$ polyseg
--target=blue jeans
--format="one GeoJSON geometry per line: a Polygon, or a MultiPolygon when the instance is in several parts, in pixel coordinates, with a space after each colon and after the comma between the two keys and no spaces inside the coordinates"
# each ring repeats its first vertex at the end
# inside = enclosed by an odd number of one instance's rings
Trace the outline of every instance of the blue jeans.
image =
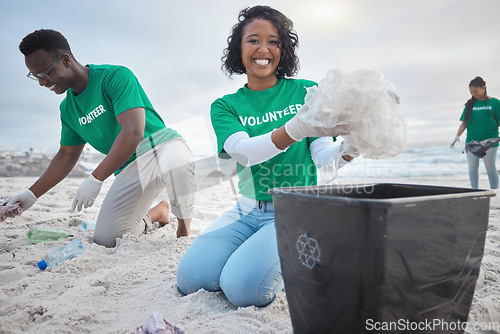
{"type": "MultiPolygon", "coordinates": [[[[497,152],[498,147],[492,147],[486,151],[486,155],[483,157],[484,163],[487,173],[491,189],[498,189],[499,179],[498,172],[495,165],[497,152]]],[[[480,158],[471,152],[467,152],[467,157],[470,183],[472,188],[476,189],[478,188],[479,178],[478,170],[479,168],[479,162],[480,158]]]]}
{"type": "Polygon", "coordinates": [[[185,295],[201,289],[213,292],[222,290],[230,302],[237,307],[256,306],[265,306],[273,300],[277,292],[281,291],[284,287],[279,258],[272,202],[261,202],[257,201],[242,197],[231,210],[224,213],[219,217],[201,234],[194,241],[182,257],[177,270],[177,280],[179,288],[185,295]]]}

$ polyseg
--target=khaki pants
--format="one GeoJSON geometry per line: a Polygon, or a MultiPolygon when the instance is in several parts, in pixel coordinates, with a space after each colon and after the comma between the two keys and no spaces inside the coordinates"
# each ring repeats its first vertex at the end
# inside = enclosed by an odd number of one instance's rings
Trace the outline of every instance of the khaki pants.
{"type": "Polygon", "coordinates": [[[166,188],[170,202],[172,213],[177,217],[183,219],[192,218],[196,194],[196,186],[193,157],[189,148],[182,138],[175,138],[159,145],[146,152],[130,164],[117,175],[104,200],[97,219],[94,239],[96,243],[109,247],[114,247],[116,243],[116,238],[120,238],[123,234],[128,233],[135,235],[141,235],[151,228],[151,218],[147,214],[153,202],[161,191],[166,188]]]}

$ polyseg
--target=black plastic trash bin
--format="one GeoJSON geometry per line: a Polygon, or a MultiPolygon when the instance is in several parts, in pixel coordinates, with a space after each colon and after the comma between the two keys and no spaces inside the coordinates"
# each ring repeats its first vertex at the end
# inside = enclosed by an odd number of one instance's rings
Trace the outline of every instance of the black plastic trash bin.
{"type": "Polygon", "coordinates": [[[269,191],[273,196],[278,243],[282,270],[294,333],[435,333],[461,333],[468,316],[483,253],[489,214],[490,197],[495,196],[494,191],[419,185],[379,183],[370,184],[284,188],[276,188],[269,191]]]}

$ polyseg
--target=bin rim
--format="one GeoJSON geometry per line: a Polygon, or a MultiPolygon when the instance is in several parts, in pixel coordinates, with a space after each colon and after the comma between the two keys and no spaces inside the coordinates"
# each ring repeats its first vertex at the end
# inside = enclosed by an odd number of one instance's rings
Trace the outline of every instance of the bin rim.
{"type": "Polygon", "coordinates": [[[269,189],[268,193],[274,196],[293,198],[300,200],[321,201],[333,203],[365,204],[389,206],[398,205],[410,205],[419,202],[423,202],[439,200],[463,198],[470,198],[475,199],[479,198],[492,197],[496,196],[495,190],[475,189],[459,187],[414,184],[383,182],[379,183],[373,182],[355,184],[351,183],[326,185],[289,187],[281,187],[269,189]],[[379,185],[404,186],[415,186],[423,188],[438,188],[450,190],[462,190],[462,192],[442,194],[432,194],[424,196],[417,196],[399,197],[378,199],[376,198],[362,198],[330,195],[326,196],[318,196],[318,194],[300,192],[297,190],[314,189],[322,188],[325,189],[338,189],[344,187],[357,188],[375,186],[379,185]]]}

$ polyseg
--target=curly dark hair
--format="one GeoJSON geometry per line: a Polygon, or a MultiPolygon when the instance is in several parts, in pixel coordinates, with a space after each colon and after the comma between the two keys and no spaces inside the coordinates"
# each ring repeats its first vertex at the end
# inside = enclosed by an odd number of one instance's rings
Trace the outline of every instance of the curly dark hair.
{"type": "Polygon", "coordinates": [[[245,74],[246,70],[242,63],[241,54],[241,45],[243,30],[246,25],[257,18],[265,19],[271,22],[278,31],[279,35],[279,42],[281,53],[281,57],[276,73],[278,78],[295,76],[299,68],[299,60],[295,51],[298,46],[298,36],[293,29],[293,22],[280,12],[268,6],[255,6],[243,9],[239,14],[238,19],[239,22],[233,26],[232,33],[227,39],[228,46],[224,51],[222,58],[222,70],[230,77],[234,74],[245,74]]]}
{"type": "Polygon", "coordinates": [[[24,37],[19,46],[20,51],[26,56],[28,56],[41,48],[50,54],[55,55],[61,52],[66,52],[72,56],[71,50],[68,42],[64,36],[59,32],[54,30],[48,29],[41,29],[33,32],[24,37]]]}

